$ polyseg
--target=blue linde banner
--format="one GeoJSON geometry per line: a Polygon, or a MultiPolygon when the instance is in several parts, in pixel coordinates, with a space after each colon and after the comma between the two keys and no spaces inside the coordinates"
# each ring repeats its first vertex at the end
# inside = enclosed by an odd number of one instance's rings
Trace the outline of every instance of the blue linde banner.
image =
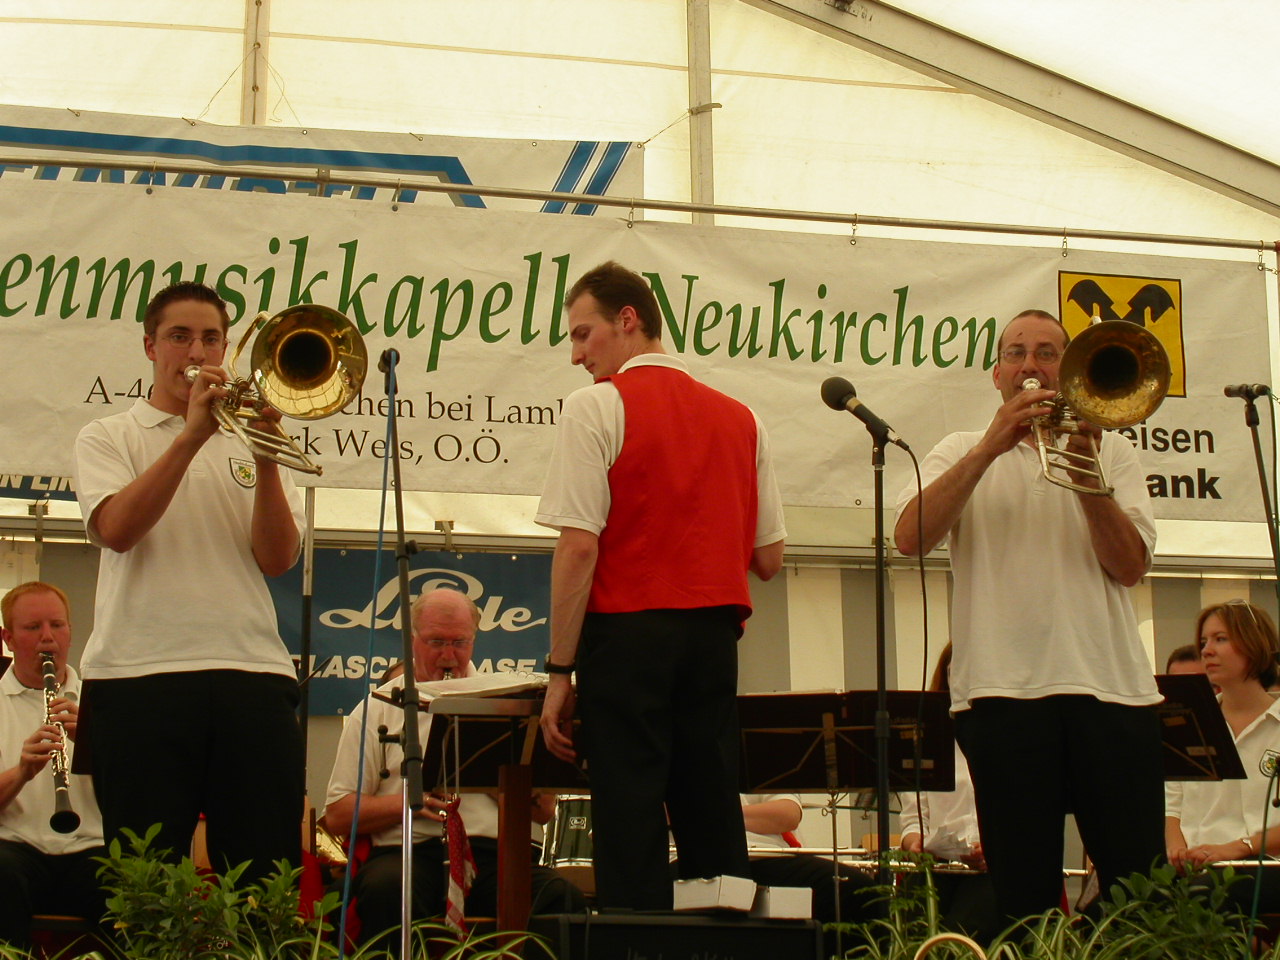
{"type": "MultiPolygon", "coordinates": [[[[310,708],[312,715],[347,714],[402,656],[397,568],[393,551],[384,551],[375,577],[378,555],[375,550],[317,549],[315,553],[312,613],[312,654],[309,666],[310,708]]],[[[466,593],[479,607],[482,616],[472,658],[479,673],[541,671],[549,645],[550,554],[421,552],[411,557],[409,579],[411,599],[435,587],[451,587],[466,593]]],[[[302,564],[269,583],[283,639],[296,661],[300,655],[302,564]]]]}
{"type": "Polygon", "coordinates": [[[0,497],[36,501],[45,499],[75,501],[75,495],[70,477],[62,476],[11,474],[0,473],[0,497]]]}

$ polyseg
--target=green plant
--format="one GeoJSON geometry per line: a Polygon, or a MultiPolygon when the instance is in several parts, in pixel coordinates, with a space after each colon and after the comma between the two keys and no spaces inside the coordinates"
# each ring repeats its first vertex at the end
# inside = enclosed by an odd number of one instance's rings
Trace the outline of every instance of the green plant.
{"type": "MultiPolygon", "coordinates": [[[[263,956],[292,960],[316,956],[328,926],[323,919],[310,923],[298,915],[297,881],[301,871],[278,861],[275,872],[260,882],[239,885],[239,880],[248,864],[240,864],[219,875],[202,875],[189,857],[172,863],[150,846],[160,828],[154,826],[142,837],[126,829],[127,852],[118,838],[111,841],[107,856],[100,858],[99,878],[110,893],[106,902],[106,925],[113,934],[118,951],[130,960],[218,960],[231,956],[263,956]]],[[[336,896],[330,894],[316,912],[321,918],[336,905],[336,896]]]]}

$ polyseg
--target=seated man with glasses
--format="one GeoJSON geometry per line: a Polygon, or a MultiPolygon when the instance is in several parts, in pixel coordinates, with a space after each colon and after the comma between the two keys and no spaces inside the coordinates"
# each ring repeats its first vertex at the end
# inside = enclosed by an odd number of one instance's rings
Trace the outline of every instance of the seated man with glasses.
{"type": "MultiPolygon", "coordinates": [[[[402,750],[399,744],[383,742],[378,731],[383,726],[393,738],[403,730],[403,711],[392,701],[398,697],[404,681],[388,680],[346,718],[326,796],[325,823],[334,834],[372,837],[372,853],[355,876],[352,889],[363,943],[382,938],[382,947],[394,943],[401,916],[402,750]]],[[[448,587],[421,593],[411,609],[415,680],[424,683],[469,677],[476,672],[471,657],[481,614],[474,603],[464,594],[448,587]]],[[[429,790],[423,796],[423,808],[414,814],[413,918],[437,917],[445,912],[447,846],[444,827],[451,798],[429,790]]],[[[452,814],[462,821],[477,866],[465,905],[467,916],[492,916],[496,913],[498,806],[494,797],[485,793],[463,792],[452,814]]],[[[581,912],[586,904],[580,891],[549,868],[533,866],[532,913],[581,912]]],[[[531,865],[538,862],[545,825],[554,812],[554,796],[535,794],[530,849],[531,865]]],[[[419,712],[419,738],[425,745],[433,715],[419,712]]]]}
{"type": "Polygon", "coordinates": [[[899,494],[895,539],[900,552],[922,556],[948,540],[954,581],[951,634],[954,650],[950,682],[956,737],[968,760],[985,857],[1002,912],[1013,919],[1041,913],[1061,903],[1064,816],[1073,811],[1087,852],[1098,868],[1104,894],[1118,878],[1149,870],[1163,855],[1161,734],[1154,706],[1160,700],[1127,591],[1150,569],[1156,531],[1144,476],[1130,441],[1083,422],[1066,446],[1085,453],[1096,439],[1112,492],[1103,496],[1097,479],[1073,470],[1073,481],[1096,492],[1071,491],[1046,480],[1031,438],[1030,418],[1049,414],[1069,336],[1057,318],[1041,310],[1028,310],[1012,319],[1001,334],[992,380],[1003,401],[985,430],[954,433],[941,441],[922,463],[923,495],[913,483],[899,494]],[[1034,377],[1040,388],[1024,389],[1024,382],[1034,377]]]}
{"type": "Polygon", "coordinates": [[[281,638],[265,578],[285,573],[299,557],[303,521],[302,501],[290,476],[220,429],[211,408],[226,393],[223,360],[229,317],[224,300],[203,284],[182,281],[155,294],[144,315],[142,344],[154,370],[151,390],[127,411],[86,424],[75,442],[75,484],[90,541],[102,548],[94,624],[82,661],[83,686],[78,764],[89,763],[108,843],[126,827],[141,835],[154,823],[163,826],[153,846],[184,857],[201,813],[206,817],[208,846],[216,870],[250,860],[245,880],[272,872],[275,859],[300,863],[304,770],[303,738],[295,714],[299,691],[293,662],[281,638]]]}

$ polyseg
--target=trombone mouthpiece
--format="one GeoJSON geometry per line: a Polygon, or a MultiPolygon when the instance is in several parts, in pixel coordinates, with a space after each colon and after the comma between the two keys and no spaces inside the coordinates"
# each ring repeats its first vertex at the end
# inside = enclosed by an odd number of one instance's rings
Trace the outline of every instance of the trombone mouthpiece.
{"type": "Polygon", "coordinates": [[[1036,377],[1030,377],[1023,381],[1021,388],[1024,390],[1034,390],[1043,388],[1040,382],[1036,377]]]}
{"type": "Polygon", "coordinates": [[[184,376],[188,383],[193,383],[199,374],[200,366],[193,364],[185,368],[184,372],[184,376]]]}

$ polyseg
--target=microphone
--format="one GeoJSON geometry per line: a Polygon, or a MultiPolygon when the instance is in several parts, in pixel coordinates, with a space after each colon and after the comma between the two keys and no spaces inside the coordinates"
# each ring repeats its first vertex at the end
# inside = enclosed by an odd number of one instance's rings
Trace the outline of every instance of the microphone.
{"type": "Polygon", "coordinates": [[[840,377],[831,377],[824,381],[821,387],[821,395],[825,404],[835,410],[845,410],[861,420],[877,436],[881,436],[905,450],[910,449],[886,423],[873,413],[856,396],[855,388],[848,380],[840,377]]]}
{"type": "Polygon", "coordinates": [[[1237,384],[1224,387],[1224,395],[1228,397],[1239,398],[1250,401],[1271,394],[1268,386],[1264,384],[1237,384]]]}

